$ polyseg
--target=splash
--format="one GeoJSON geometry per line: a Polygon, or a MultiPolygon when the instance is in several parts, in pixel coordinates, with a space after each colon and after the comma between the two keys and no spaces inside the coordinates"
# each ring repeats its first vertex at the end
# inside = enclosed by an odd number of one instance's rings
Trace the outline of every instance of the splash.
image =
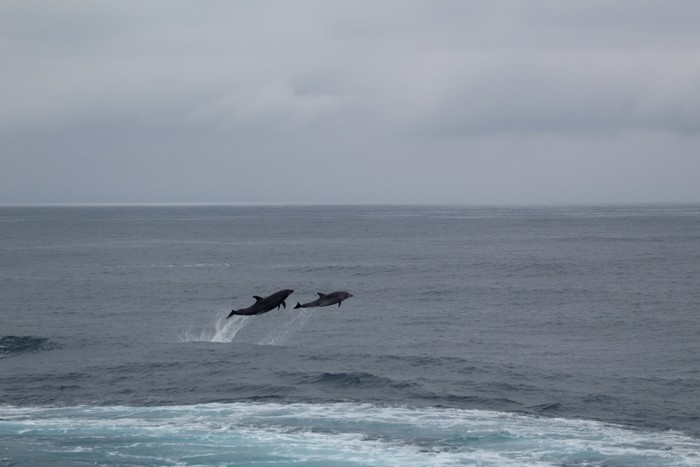
{"type": "Polygon", "coordinates": [[[286,324],[283,328],[275,330],[266,336],[259,344],[266,345],[279,345],[285,343],[292,334],[302,329],[313,313],[313,310],[307,309],[301,309],[299,313],[286,324]]]}
{"type": "Polygon", "coordinates": [[[232,342],[240,330],[248,324],[250,317],[248,316],[235,316],[230,319],[226,319],[222,314],[217,321],[216,326],[216,331],[211,341],[214,342],[232,342]]]}
{"type": "Polygon", "coordinates": [[[234,316],[230,319],[226,319],[226,314],[222,313],[218,318],[214,326],[214,330],[205,330],[198,333],[189,330],[185,332],[181,338],[182,342],[207,342],[228,343],[233,342],[236,336],[249,322],[249,316],[234,316]]]}

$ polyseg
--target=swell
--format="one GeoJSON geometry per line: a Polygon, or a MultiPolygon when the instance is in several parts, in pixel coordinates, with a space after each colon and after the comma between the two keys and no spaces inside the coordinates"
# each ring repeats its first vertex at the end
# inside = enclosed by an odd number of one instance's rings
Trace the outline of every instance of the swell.
{"type": "Polygon", "coordinates": [[[380,388],[402,389],[414,387],[414,383],[399,381],[390,378],[379,376],[366,372],[321,372],[323,373],[311,374],[302,376],[297,379],[297,384],[306,385],[316,385],[333,387],[338,388],[363,389],[367,388],[374,389],[380,388]]]}
{"type": "Polygon", "coordinates": [[[7,336],[0,337],[0,358],[5,358],[29,352],[47,351],[58,348],[58,344],[55,343],[46,338],[35,337],[31,336],[19,336],[9,335],[7,336]]]}

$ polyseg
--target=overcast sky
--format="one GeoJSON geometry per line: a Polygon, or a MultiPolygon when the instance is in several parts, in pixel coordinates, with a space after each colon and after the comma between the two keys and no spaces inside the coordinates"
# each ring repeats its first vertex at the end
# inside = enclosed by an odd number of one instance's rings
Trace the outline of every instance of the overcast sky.
{"type": "Polygon", "coordinates": [[[70,1],[1,0],[0,9],[0,204],[53,203],[228,202],[526,204],[700,202],[700,2],[695,0],[365,1],[84,0],[70,1]]]}

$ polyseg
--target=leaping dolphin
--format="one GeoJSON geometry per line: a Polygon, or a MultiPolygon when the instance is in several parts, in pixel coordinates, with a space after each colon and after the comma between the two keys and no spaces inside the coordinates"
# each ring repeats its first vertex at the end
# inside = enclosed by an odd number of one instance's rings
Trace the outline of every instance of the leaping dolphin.
{"type": "Polygon", "coordinates": [[[345,291],[338,291],[327,294],[319,293],[318,292],[319,298],[313,301],[303,304],[297,303],[294,309],[302,308],[319,307],[323,307],[332,305],[337,303],[339,308],[342,302],[342,301],[353,296],[353,295],[345,291]]]}
{"type": "Polygon", "coordinates": [[[286,307],[285,299],[295,291],[289,289],[285,289],[274,293],[269,296],[264,298],[257,296],[252,297],[257,301],[254,304],[247,308],[236,310],[232,310],[226,319],[227,319],[234,315],[256,315],[268,312],[275,308],[279,309],[280,306],[286,307]]]}

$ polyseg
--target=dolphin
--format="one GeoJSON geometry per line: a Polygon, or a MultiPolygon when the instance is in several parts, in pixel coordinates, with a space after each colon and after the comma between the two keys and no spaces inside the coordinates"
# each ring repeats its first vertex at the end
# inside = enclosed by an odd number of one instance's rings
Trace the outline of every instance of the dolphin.
{"type": "Polygon", "coordinates": [[[267,297],[263,298],[259,296],[252,297],[257,301],[254,304],[247,308],[236,310],[232,310],[226,319],[227,319],[234,315],[256,315],[268,312],[275,308],[279,309],[280,306],[286,307],[285,299],[295,291],[289,289],[285,289],[274,293],[267,297]]]}
{"type": "Polygon", "coordinates": [[[353,296],[353,295],[345,291],[338,291],[327,294],[317,293],[319,298],[313,301],[303,304],[297,303],[294,309],[302,308],[319,307],[323,307],[332,305],[337,303],[339,308],[342,302],[342,301],[353,296]]]}

